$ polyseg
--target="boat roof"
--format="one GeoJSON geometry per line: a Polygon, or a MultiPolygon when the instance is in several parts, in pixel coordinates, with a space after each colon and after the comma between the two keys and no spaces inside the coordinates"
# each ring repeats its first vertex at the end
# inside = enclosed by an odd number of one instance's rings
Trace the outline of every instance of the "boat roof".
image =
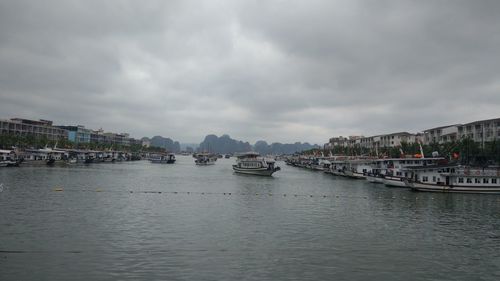
{"type": "Polygon", "coordinates": [[[235,156],[239,158],[252,157],[256,157],[260,156],[260,154],[256,152],[251,151],[249,152],[239,153],[235,156]]]}
{"type": "Polygon", "coordinates": [[[442,160],[446,158],[442,157],[423,157],[419,158],[415,157],[411,157],[407,158],[387,158],[375,159],[374,161],[399,161],[416,160],[442,160]]]}
{"type": "Polygon", "coordinates": [[[434,169],[451,168],[456,168],[460,167],[459,165],[455,164],[448,164],[446,165],[429,165],[423,166],[425,165],[419,166],[410,166],[404,168],[407,170],[419,170],[434,169]]]}
{"type": "Polygon", "coordinates": [[[0,149],[0,153],[5,154],[15,153],[14,152],[13,150],[4,150],[0,149]]]}

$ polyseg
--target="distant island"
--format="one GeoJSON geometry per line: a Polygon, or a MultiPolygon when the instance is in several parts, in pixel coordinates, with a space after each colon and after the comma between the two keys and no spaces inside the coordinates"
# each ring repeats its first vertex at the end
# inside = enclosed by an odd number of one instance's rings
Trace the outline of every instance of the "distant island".
{"type": "Polygon", "coordinates": [[[147,137],[143,137],[141,140],[144,146],[145,143],[149,144],[147,146],[162,148],[170,152],[172,152],[176,153],[181,151],[181,147],[180,143],[169,138],[167,138],[160,136],[155,136],[151,138],[151,139],[147,137]]]}
{"type": "Polygon", "coordinates": [[[263,155],[272,154],[291,154],[315,148],[319,148],[321,146],[298,142],[291,144],[275,143],[269,144],[265,141],[261,140],[252,145],[250,143],[232,139],[229,135],[225,134],[219,137],[212,134],[206,136],[203,142],[200,143],[198,151],[206,151],[214,153],[227,154],[240,152],[255,151],[263,155]]]}

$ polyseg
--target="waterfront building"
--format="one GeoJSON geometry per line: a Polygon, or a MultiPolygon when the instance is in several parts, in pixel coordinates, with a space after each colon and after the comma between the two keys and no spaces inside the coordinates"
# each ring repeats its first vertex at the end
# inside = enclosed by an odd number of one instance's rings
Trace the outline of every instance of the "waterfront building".
{"type": "Polygon", "coordinates": [[[458,131],[461,124],[456,124],[454,125],[442,126],[430,129],[424,130],[423,133],[423,143],[426,144],[437,143],[441,144],[458,140],[458,131]]]}
{"type": "Polygon", "coordinates": [[[331,149],[335,147],[339,147],[356,148],[360,147],[372,150],[372,149],[383,148],[389,148],[400,147],[402,143],[414,143],[422,137],[418,134],[413,134],[406,132],[398,132],[396,133],[386,134],[367,137],[361,136],[349,136],[349,138],[339,137],[330,138],[329,143],[325,144],[325,149],[331,149]]]}
{"type": "Polygon", "coordinates": [[[394,133],[383,135],[380,136],[380,140],[379,147],[392,147],[390,148],[402,146],[400,145],[403,143],[415,143],[416,137],[416,136],[417,135],[406,132],[397,132],[399,133],[394,133]]]}
{"type": "Polygon", "coordinates": [[[8,134],[20,136],[33,136],[37,138],[46,138],[49,140],[54,140],[67,139],[68,133],[66,130],[53,126],[53,122],[49,120],[33,120],[17,118],[13,118],[9,120],[0,120],[0,134],[8,134]]]}
{"type": "Polygon", "coordinates": [[[91,141],[91,132],[93,132],[89,129],[87,129],[83,126],[82,125],[78,125],[74,126],[57,126],[57,127],[68,131],[68,140],[77,143],[90,143],[91,141]]]}
{"type": "Polygon", "coordinates": [[[345,147],[348,139],[342,136],[338,136],[340,137],[334,137],[330,138],[328,143],[326,144],[325,145],[325,149],[332,149],[335,147],[345,147]]]}
{"type": "Polygon", "coordinates": [[[500,118],[496,118],[494,119],[482,120],[469,123],[458,126],[458,138],[460,139],[471,138],[474,142],[481,143],[483,146],[485,142],[489,142],[496,141],[500,140],[500,118]]]}
{"type": "MultiPolygon", "coordinates": [[[[105,143],[110,144],[128,146],[130,146],[131,142],[131,137],[130,139],[129,134],[125,133],[121,133],[121,134],[106,132],[107,133],[103,133],[103,135],[105,139],[105,143]]],[[[135,142],[136,141],[132,141],[134,144],[135,142]]]]}
{"type": "Polygon", "coordinates": [[[102,144],[106,143],[106,137],[102,128],[99,128],[101,129],[91,131],[90,138],[91,142],[93,143],[102,144]]]}

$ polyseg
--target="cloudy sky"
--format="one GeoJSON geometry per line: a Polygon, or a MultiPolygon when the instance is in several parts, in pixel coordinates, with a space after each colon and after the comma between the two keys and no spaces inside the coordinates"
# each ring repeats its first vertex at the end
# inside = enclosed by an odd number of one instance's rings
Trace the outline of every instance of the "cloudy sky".
{"type": "Polygon", "coordinates": [[[0,1],[0,118],[17,117],[54,120],[56,124],[81,124],[94,129],[101,127],[108,131],[128,132],[134,137],[162,135],[184,142],[199,142],[207,134],[228,134],[235,138],[253,142],[260,139],[284,142],[305,141],[322,144],[331,136],[361,134],[370,135],[400,131],[414,132],[436,126],[500,117],[500,1],[331,1],[216,1],[50,1],[0,1]]]}

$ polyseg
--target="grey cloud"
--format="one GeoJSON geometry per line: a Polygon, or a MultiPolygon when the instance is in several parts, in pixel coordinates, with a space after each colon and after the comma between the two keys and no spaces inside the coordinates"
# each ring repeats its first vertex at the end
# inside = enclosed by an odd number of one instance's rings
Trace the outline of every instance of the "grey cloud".
{"type": "Polygon", "coordinates": [[[387,133],[393,131],[415,131],[440,125],[496,117],[500,103],[498,69],[500,62],[500,20],[497,16],[500,6],[497,1],[220,1],[105,1],[0,1],[0,117],[51,118],[58,123],[83,124],[93,128],[130,132],[135,137],[162,135],[189,142],[201,141],[205,134],[213,133],[251,141],[262,139],[285,142],[304,141],[319,143],[334,135],[387,133]]]}

